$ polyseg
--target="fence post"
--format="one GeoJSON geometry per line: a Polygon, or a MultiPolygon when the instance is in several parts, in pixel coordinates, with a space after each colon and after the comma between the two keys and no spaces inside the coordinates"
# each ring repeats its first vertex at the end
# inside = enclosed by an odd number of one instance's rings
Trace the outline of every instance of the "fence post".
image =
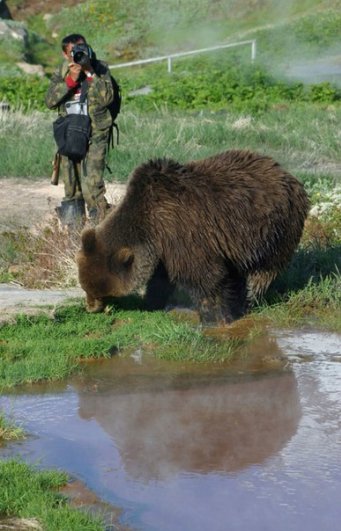
{"type": "Polygon", "coordinates": [[[256,40],[253,40],[251,46],[251,61],[254,62],[256,58],[256,40]]]}
{"type": "Polygon", "coordinates": [[[171,57],[169,57],[167,58],[168,66],[168,73],[171,73],[172,69],[172,62],[171,57]]]}

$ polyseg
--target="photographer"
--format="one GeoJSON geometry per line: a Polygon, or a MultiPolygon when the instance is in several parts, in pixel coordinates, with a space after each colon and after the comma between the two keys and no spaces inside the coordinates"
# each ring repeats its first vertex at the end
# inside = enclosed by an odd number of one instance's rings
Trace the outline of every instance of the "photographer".
{"type": "Polygon", "coordinates": [[[85,159],[79,162],[60,156],[60,174],[64,182],[65,196],[57,212],[62,222],[66,224],[85,217],[85,202],[89,218],[95,222],[103,218],[109,206],[105,198],[105,186],[103,178],[106,154],[112,122],[111,116],[108,106],[112,103],[114,96],[109,70],[106,64],[96,58],[95,54],[82,35],[72,34],[62,39],[62,47],[64,62],[53,75],[45,100],[47,106],[51,109],[58,109],[59,116],[65,116],[70,113],[79,114],[81,106],[83,111],[89,115],[91,123],[91,131],[88,151],[85,159]],[[79,102],[85,79],[87,89],[84,107],[79,102]]]}

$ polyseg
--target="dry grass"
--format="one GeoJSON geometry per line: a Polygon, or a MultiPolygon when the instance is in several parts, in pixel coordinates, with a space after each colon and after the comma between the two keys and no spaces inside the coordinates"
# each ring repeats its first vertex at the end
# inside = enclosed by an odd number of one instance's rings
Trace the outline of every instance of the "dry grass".
{"type": "Polygon", "coordinates": [[[2,251],[0,255],[0,268],[2,280],[15,280],[25,287],[38,289],[51,288],[66,288],[78,285],[78,276],[75,255],[80,245],[80,230],[71,230],[60,225],[57,219],[53,219],[39,231],[32,231],[22,228],[15,232],[8,232],[1,235],[2,251]]]}

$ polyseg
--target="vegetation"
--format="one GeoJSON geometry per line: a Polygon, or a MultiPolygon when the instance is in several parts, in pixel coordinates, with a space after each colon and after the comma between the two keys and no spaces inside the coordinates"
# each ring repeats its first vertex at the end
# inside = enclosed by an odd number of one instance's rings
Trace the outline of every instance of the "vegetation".
{"type": "MultiPolygon", "coordinates": [[[[100,0],[95,2],[90,0],[70,6],[67,1],[47,19],[41,9],[27,21],[30,39],[30,57],[44,59],[46,65],[57,62],[60,54],[59,42],[62,36],[74,32],[74,21],[77,20],[77,31],[86,35],[89,41],[96,50],[101,50],[101,55],[111,63],[138,57],[147,57],[160,54],[212,45],[223,42],[240,40],[245,37],[256,36],[259,41],[259,52],[262,59],[272,57],[272,64],[278,63],[278,59],[301,57],[305,55],[320,53],[338,45],[340,21],[339,0],[307,0],[296,2],[261,0],[218,0],[213,3],[209,0],[165,0],[161,3],[156,0],[100,0]]],[[[15,4],[23,6],[26,2],[16,0],[15,4]]]]}
{"type": "Polygon", "coordinates": [[[58,489],[67,483],[67,475],[59,471],[40,471],[18,460],[0,461],[0,516],[5,517],[15,516],[21,518],[34,518],[40,529],[45,529],[51,531],[57,531],[69,529],[76,531],[99,531],[104,528],[102,522],[83,511],[81,512],[69,506],[65,497],[59,493],[58,489]]]}
{"type": "MultiPolygon", "coordinates": [[[[119,117],[120,135],[120,144],[110,151],[109,165],[114,173],[105,175],[107,180],[125,181],[134,167],[151,158],[167,156],[182,161],[200,158],[231,148],[241,148],[255,150],[272,156],[304,181],[309,187],[320,182],[322,187],[330,189],[341,180],[335,170],[339,160],[339,142],[337,129],[341,119],[341,106],[334,104],[314,105],[306,103],[287,102],[283,104],[272,105],[270,109],[260,114],[253,115],[248,112],[238,112],[227,106],[225,110],[213,113],[208,109],[200,111],[172,112],[163,106],[153,112],[124,109],[119,117]]],[[[0,176],[5,177],[47,178],[51,173],[51,163],[55,149],[52,133],[54,114],[37,112],[23,113],[18,111],[13,113],[0,113],[0,141],[3,149],[0,161],[0,176]]]]}
{"type": "MultiPolygon", "coordinates": [[[[336,273],[320,278],[318,282],[314,282],[313,277],[301,290],[295,291],[289,291],[281,301],[274,304],[267,304],[260,308],[258,314],[261,319],[265,318],[277,327],[298,327],[304,325],[309,325],[336,331],[341,333],[341,278],[338,269],[336,273]]],[[[340,257],[340,246],[337,252],[340,257]]]]}
{"type": "Polygon", "coordinates": [[[59,227],[56,219],[34,234],[29,228],[19,228],[15,226],[10,230],[0,233],[0,282],[8,282],[15,280],[30,288],[71,287],[77,285],[77,269],[74,258],[80,243],[80,236],[79,232],[70,233],[59,227]]]}
{"type": "Polygon", "coordinates": [[[142,310],[141,299],[131,298],[124,301],[119,301],[105,314],[88,314],[82,304],[75,304],[57,309],[53,319],[45,315],[33,317],[22,315],[18,317],[16,323],[3,325],[1,329],[0,358],[0,390],[15,385],[42,380],[61,380],[81,367],[81,363],[87,359],[109,358],[119,352],[123,353],[127,350],[142,348],[162,359],[214,362],[230,359],[235,350],[244,342],[234,340],[221,342],[205,337],[197,327],[181,315],[181,320],[176,314],[160,312],[149,313],[142,310]],[[122,309],[122,305],[128,305],[128,309],[122,309]]]}
{"type": "Polygon", "coordinates": [[[22,429],[10,422],[0,409],[0,446],[3,441],[17,440],[24,437],[24,433],[22,429]]]}
{"type": "MultiPolygon", "coordinates": [[[[131,73],[113,72],[121,85],[125,109],[133,108],[144,111],[152,111],[161,106],[167,106],[169,110],[179,109],[200,110],[209,108],[212,112],[229,108],[236,111],[246,111],[252,114],[263,112],[275,104],[286,102],[332,103],[341,100],[341,90],[328,82],[324,82],[305,86],[302,82],[289,82],[276,78],[263,67],[243,62],[237,57],[233,60],[220,57],[221,51],[214,59],[205,57],[185,64],[184,60],[180,61],[174,66],[172,74],[167,73],[164,65],[150,66],[131,73]],[[150,92],[142,97],[135,97],[133,92],[146,86],[150,92]]],[[[21,76],[19,81],[17,77],[0,77],[0,100],[6,101],[15,109],[47,111],[44,99],[49,84],[49,80],[31,76],[21,76]]]]}

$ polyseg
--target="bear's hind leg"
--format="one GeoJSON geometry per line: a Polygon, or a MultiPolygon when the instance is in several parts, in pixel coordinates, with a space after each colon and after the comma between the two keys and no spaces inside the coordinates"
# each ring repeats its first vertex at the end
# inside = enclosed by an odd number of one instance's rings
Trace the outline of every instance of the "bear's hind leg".
{"type": "Polygon", "coordinates": [[[247,312],[249,308],[247,278],[234,270],[229,272],[222,281],[221,288],[221,304],[223,316],[226,323],[232,322],[244,316],[247,312]]]}
{"type": "Polygon", "coordinates": [[[205,325],[214,324],[228,324],[242,317],[248,311],[247,282],[246,277],[242,276],[234,269],[229,269],[229,271],[219,283],[215,290],[216,294],[199,300],[199,312],[201,320],[205,325]]]}
{"type": "Polygon", "coordinates": [[[164,309],[170,296],[171,296],[176,286],[170,282],[167,272],[162,262],[159,262],[154,272],[147,285],[147,289],[146,293],[145,300],[146,309],[150,311],[155,310],[159,310],[164,309]]]}

